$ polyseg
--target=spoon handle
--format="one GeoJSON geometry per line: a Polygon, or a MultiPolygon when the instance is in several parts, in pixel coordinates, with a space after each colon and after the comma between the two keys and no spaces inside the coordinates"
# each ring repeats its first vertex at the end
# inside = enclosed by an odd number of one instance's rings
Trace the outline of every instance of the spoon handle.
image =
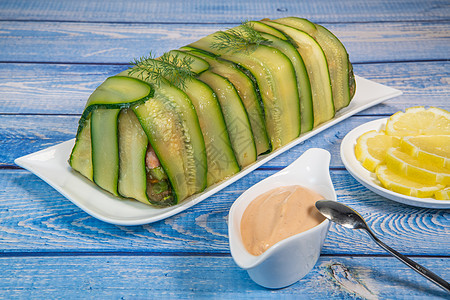
{"type": "Polygon", "coordinates": [[[412,260],[393,249],[384,243],[375,236],[371,231],[372,230],[367,230],[372,239],[380,246],[384,249],[389,252],[395,257],[414,270],[423,276],[442,288],[448,292],[450,292],[450,284],[446,281],[431,271],[412,260]]]}

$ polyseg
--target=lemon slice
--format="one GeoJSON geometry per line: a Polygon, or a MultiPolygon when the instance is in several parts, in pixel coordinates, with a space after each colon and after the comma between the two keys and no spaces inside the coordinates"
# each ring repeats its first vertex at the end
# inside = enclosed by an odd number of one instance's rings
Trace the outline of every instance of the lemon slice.
{"type": "Polygon", "coordinates": [[[450,135],[424,135],[426,136],[403,137],[400,142],[400,146],[401,150],[418,159],[422,161],[427,162],[436,166],[448,168],[450,169],[450,135]]]}
{"type": "Polygon", "coordinates": [[[385,165],[379,165],[376,169],[376,173],[377,177],[383,186],[388,189],[401,194],[420,198],[424,198],[433,197],[435,193],[444,188],[446,186],[439,184],[433,185],[429,185],[415,181],[411,180],[396,173],[391,170],[385,165]]]}
{"type": "Polygon", "coordinates": [[[450,135],[450,112],[440,108],[432,107],[426,109],[422,106],[412,107],[405,110],[405,112],[397,112],[388,119],[385,130],[387,135],[398,136],[436,135],[450,135]]]}
{"type": "Polygon", "coordinates": [[[424,161],[421,161],[405,153],[400,151],[396,148],[389,148],[386,154],[386,164],[388,168],[394,172],[403,176],[411,180],[426,184],[435,185],[437,184],[450,185],[450,169],[437,167],[424,161]]]}
{"type": "Polygon", "coordinates": [[[365,133],[360,136],[357,140],[355,147],[355,156],[361,163],[365,168],[374,173],[376,167],[380,164],[384,163],[387,149],[391,147],[397,147],[400,142],[399,138],[391,136],[386,135],[383,131],[379,131],[373,130],[365,133]]]}
{"type": "Polygon", "coordinates": [[[448,187],[446,188],[436,192],[435,194],[435,198],[438,200],[450,200],[450,187],[448,187]]]}

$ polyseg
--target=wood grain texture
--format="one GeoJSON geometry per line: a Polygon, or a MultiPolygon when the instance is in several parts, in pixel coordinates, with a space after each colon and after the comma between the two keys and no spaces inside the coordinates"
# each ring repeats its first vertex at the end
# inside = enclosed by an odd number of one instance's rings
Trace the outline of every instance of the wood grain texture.
{"type": "MultiPolygon", "coordinates": [[[[182,26],[178,24],[143,24],[127,23],[123,24],[103,23],[41,22],[15,22],[5,21],[0,23],[0,38],[3,44],[0,54],[0,61],[7,62],[112,63],[118,63],[127,64],[134,58],[146,55],[151,51],[156,55],[160,55],[165,52],[188,44],[218,30],[223,30],[238,24],[225,25],[221,24],[186,24],[182,26]]],[[[350,54],[351,61],[355,63],[368,62],[381,62],[421,60],[449,60],[448,50],[449,21],[437,22],[350,23],[340,24],[324,24],[343,42],[350,54]]]]}
{"type": "MultiPolygon", "coordinates": [[[[0,149],[0,165],[5,167],[14,165],[14,159],[46,148],[57,144],[75,137],[78,124],[79,116],[49,115],[0,115],[0,139],[2,146],[0,149]]],[[[326,149],[332,153],[332,157],[331,166],[334,168],[339,167],[343,168],[339,153],[340,142],[350,130],[366,122],[376,119],[378,117],[354,117],[339,123],[294,147],[265,164],[264,167],[272,167],[279,168],[287,166],[303,153],[307,148],[317,147],[326,149]]]]}
{"type": "Polygon", "coordinates": [[[448,96],[450,93],[450,65],[448,61],[445,62],[402,62],[390,64],[360,64],[354,65],[355,74],[356,74],[379,83],[387,85],[398,89],[402,91],[404,95],[389,100],[360,113],[364,115],[391,114],[409,107],[416,106],[436,106],[450,111],[450,102],[448,96]]]}
{"type": "MultiPolygon", "coordinates": [[[[127,68],[125,65],[95,65],[73,64],[28,64],[2,63],[0,67],[0,114],[81,114],[88,97],[107,77],[112,76],[127,68]]],[[[421,105],[428,103],[450,110],[450,102],[448,98],[450,91],[450,62],[417,62],[370,64],[354,64],[355,74],[380,83],[402,90],[404,94],[360,113],[360,114],[383,115],[391,114],[406,107],[421,105]]]]}
{"type": "Polygon", "coordinates": [[[0,144],[1,142],[0,166],[11,165],[14,159],[33,152],[36,149],[44,149],[52,145],[74,138],[77,130],[79,116],[55,116],[39,115],[40,116],[31,115],[21,116],[9,115],[0,116],[0,144]]]}
{"type": "Polygon", "coordinates": [[[329,22],[379,21],[418,20],[448,20],[450,10],[448,1],[443,0],[413,1],[403,0],[391,1],[379,0],[355,2],[342,0],[306,1],[272,0],[250,1],[231,1],[225,2],[217,0],[203,1],[199,0],[185,1],[181,0],[161,1],[153,1],[139,0],[131,2],[116,0],[106,2],[98,0],[93,1],[85,0],[72,1],[68,0],[63,1],[53,0],[44,1],[34,0],[0,1],[0,19],[7,20],[38,20],[81,21],[134,22],[211,23],[221,23],[238,22],[250,18],[259,19],[269,17],[273,18],[293,15],[310,18],[316,21],[329,22]]]}
{"type": "MultiPolygon", "coordinates": [[[[286,288],[277,290],[269,290],[256,285],[249,277],[246,272],[235,265],[231,257],[161,256],[82,256],[65,256],[47,257],[0,257],[0,291],[5,299],[19,298],[36,299],[49,298],[105,299],[176,299],[221,298],[227,295],[235,299],[247,299],[284,298],[295,295],[295,299],[390,299],[394,298],[405,299],[444,299],[448,294],[393,258],[375,257],[359,257],[351,258],[322,256],[311,272],[298,282],[286,288]]],[[[446,258],[415,259],[431,269],[439,269],[439,275],[445,278],[450,278],[450,260],[446,258]]]]}
{"type": "MultiPolygon", "coordinates": [[[[0,229],[2,236],[0,243],[0,253],[39,253],[44,254],[49,252],[68,253],[100,253],[107,252],[132,254],[137,253],[200,253],[205,255],[229,253],[227,221],[229,209],[236,198],[250,186],[271,175],[276,170],[257,170],[201,203],[177,215],[162,221],[151,224],[131,227],[111,225],[95,219],[82,211],[45,183],[29,172],[20,170],[0,170],[0,181],[2,185],[0,192],[0,229]]],[[[338,200],[354,208],[364,216],[375,233],[385,242],[404,254],[442,256],[447,255],[450,244],[450,210],[423,209],[400,204],[390,201],[371,192],[359,184],[345,170],[333,170],[331,175],[338,196],[338,200]]],[[[338,227],[333,224],[323,249],[323,253],[336,255],[345,254],[359,255],[372,254],[386,254],[383,250],[374,244],[365,232],[338,227]]]]}
{"type": "MultiPolygon", "coordinates": [[[[49,115],[0,115],[0,139],[2,143],[0,150],[0,165],[5,167],[14,165],[14,159],[46,148],[57,144],[75,137],[79,116],[49,115]]],[[[292,148],[268,162],[262,167],[280,168],[284,167],[291,163],[297,158],[306,150],[314,147],[327,149],[332,154],[331,165],[332,168],[344,168],[340,156],[340,142],[350,130],[366,122],[379,118],[376,116],[369,117],[353,117],[343,121],[311,138],[292,148]]]]}
{"type": "MultiPolygon", "coordinates": [[[[68,140],[75,137],[79,116],[49,115],[0,115],[0,166],[7,167],[15,166],[14,159],[46,148],[68,140]]],[[[305,151],[310,148],[323,148],[327,150],[331,153],[331,161],[330,165],[332,169],[339,168],[344,168],[343,164],[340,158],[340,146],[342,140],[348,132],[360,125],[376,119],[385,118],[385,116],[371,115],[373,116],[354,116],[339,123],[306,140],[274,158],[262,166],[264,168],[271,168],[280,169],[290,164],[305,151]]],[[[389,103],[383,105],[388,114],[394,114],[397,110],[391,108],[389,103]]],[[[450,107],[444,106],[448,111],[450,107]]]]}
{"type": "Polygon", "coordinates": [[[127,68],[126,66],[116,65],[40,64],[13,64],[5,63],[0,65],[0,113],[5,114],[76,114],[81,115],[89,96],[107,77],[115,75],[127,68]]]}

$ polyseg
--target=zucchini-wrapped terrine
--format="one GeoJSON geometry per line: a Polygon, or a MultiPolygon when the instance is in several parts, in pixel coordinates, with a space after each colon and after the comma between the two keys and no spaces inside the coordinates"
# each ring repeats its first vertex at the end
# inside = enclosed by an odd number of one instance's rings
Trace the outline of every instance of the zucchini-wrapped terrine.
{"type": "Polygon", "coordinates": [[[231,29],[214,33],[177,50],[173,50],[157,58],[144,57],[135,61],[133,67],[107,79],[90,96],[80,120],[75,144],[69,160],[71,167],[105,190],[119,197],[132,198],[148,204],[163,206],[173,205],[236,173],[257,160],[258,155],[266,154],[289,143],[301,134],[334,117],[336,111],[348,105],[355,92],[355,81],[346,50],[340,41],[325,28],[304,19],[289,17],[275,20],[250,21],[231,29]]]}

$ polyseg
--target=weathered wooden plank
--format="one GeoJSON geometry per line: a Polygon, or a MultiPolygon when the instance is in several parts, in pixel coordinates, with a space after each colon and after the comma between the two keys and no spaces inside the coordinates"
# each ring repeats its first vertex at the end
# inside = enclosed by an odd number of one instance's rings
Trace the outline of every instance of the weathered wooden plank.
{"type": "MultiPolygon", "coordinates": [[[[75,137],[79,116],[26,115],[0,115],[0,166],[7,167],[14,166],[14,159],[46,148],[57,144],[75,137]]],[[[386,117],[374,115],[372,116],[355,116],[343,121],[312,137],[276,157],[262,167],[280,168],[284,167],[291,163],[307,149],[312,148],[323,148],[327,150],[332,154],[331,163],[331,168],[344,168],[340,156],[340,145],[342,140],[349,131],[360,125],[375,119],[386,117]]],[[[397,111],[390,108],[388,104],[384,106],[383,111],[387,111],[391,114],[397,111]]],[[[447,105],[446,109],[450,110],[447,105]]]]}
{"type": "Polygon", "coordinates": [[[294,1],[284,0],[272,1],[268,0],[260,1],[229,1],[225,3],[221,1],[213,0],[206,2],[200,0],[186,1],[148,1],[142,0],[130,2],[117,0],[113,1],[96,1],[80,0],[75,2],[54,0],[48,1],[33,0],[0,1],[0,19],[7,20],[39,20],[82,21],[135,22],[192,22],[219,23],[237,22],[249,18],[281,17],[295,15],[310,18],[317,21],[328,22],[382,21],[415,20],[433,20],[448,19],[449,11],[448,2],[444,0],[412,1],[403,0],[395,1],[374,0],[355,3],[343,0],[309,1],[294,1]]]}
{"type": "MultiPolygon", "coordinates": [[[[163,256],[134,256],[130,257],[114,256],[89,256],[85,257],[69,256],[55,257],[0,257],[0,291],[5,299],[21,298],[32,299],[51,299],[62,298],[93,299],[104,298],[125,299],[148,298],[157,299],[226,298],[253,299],[293,297],[298,299],[379,299],[405,298],[410,299],[445,299],[448,295],[444,291],[393,258],[375,257],[359,257],[351,258],[322,256],[311,272],[298,282],[286,288],[277,290],[264,289],[253,282],[244,270],[235,265],[231,257],[163,256]]],[[[416,260],[448,279],[450,275],[450,258],[417,258],[416,260]]]]}
{"type": "MultiPolygon", "coordinates": [[[[0,173],[1,188],[0,193],[0,233],[0,253],[33,253],[44,254],[48,252],[77,253],[115,252],[132,254],[147,253],[212,253],[229,254],[227,222],[228,212],[233,202],[244,190],[275,172],[271,170],[257,170],[201,203],[182,213],[162,221],[147,225],[127,227],[108,224],[90,217],[38,178],[27,171],[2,169],[0,173]]],[[[384,199],[361,186],[345,170],[332,170],[332,178],[339,200],[353,207],[363,215],[376,234],[385,242],[401,252],[410,255],[440,255],[447,256],[450,245],[450,210],[423,209],[404,205],[384,199]]],[[[333,224],[323,249],[323,254],[351,254],[355,255],[374,254],[386,254],[383,250],[374,244],[364,231],[344,229],[333,224]]]]}
{"type": "Polygon", "coordinates": [[[49,64],[14,64],[4,63],[0,65],[0,113],[5,113],[12,114],[16,113],[29,114],[37,113],[56,114],[77,114],[81,115],[89,96],[107,77],[115,75],[127,68],[126,66],[116,65],[83,65],[49,64]]]}
{"type": "MultiPolygon", "coordinates": [[[[27,62],[66,62],[103,63],[129,63],[133,58],[145,55],[151,50],[155,55],[159,55],[170,50],[183,46],[217,30],[222,30],[235,25],[211,24],[146,24],[124,23],[117,24],[107,23],[36,22],[15,22],[5,21],[0,23],[0,38],[2,42],[2,50],[0,54],[0,61],[27,62]]],[[[340,38],[349,51],[351,60],[355,62],[429,60],[447,60],[449,44],[449,21],[435,22],[352,23],[325,25],[340,38]]]]}
{"type": "Polygon", "coordinates": [[[35,115],[25,116],[5,115],[0,117],[0,140],[1,146],[0,165],[9,165],[13,162],[15,158],[23,156],[26,153],[30,153],[34,152],[38,149],[44,149],[52,145],[74,138],[77,128],[79,116],[49,116],[45,115],[33,116],[35,115]]]}
{"type": "Polygon", "coordinates": [[[370,80],[396,88],[402,91],[403,95],[384,102],[380,105],[375,106],[364,111],[360,114],[381,114],[388,115],[411,106],[436,106],[450,111],[450,102],[448,96],[450,93],[450,66],[448,62],[407,62],[403,63],[383,64],[360,64],[354,65],[355,73],[370,80]]]}
{"type": "MultiPolygon", "coordinates": [[[[27,115],[0,115],[0,139],[2,146],[0,149],[0,166],[10,166],[14,165],[14,159],[46,148],[75,137],[79,116],[27,115]]],[[[331,167],[336,168],[343,167],[339,154],[340,143],[344,136],[352,129],[364,123],[380,117],[374,116],[368,117],[353,117],[338,124],[305,141],[300,145],[294,147],[265,164],[264,167],[274,167],[279,168],[287,166],[303,153],[306,149],[316,147],[326,149],[332,153],[331,167]]]]}
{"type": "MultiPolygon", "coordinates": [[[[0,67],[0,113],[13,114],[17,113],[24,114],[81,114],[90,93],[108,77],[114,75],[128,67],[123,65],[35,64],[2,63],[0,67]]],[[[429,104],[450,109],[450,102],[448,98],[450,91],[450,62],[444,62],[416,62],[372,64],[354,64],[355,74],[401,90],[405,94],[361,113],[366,114],[389,114],[410,106],[429,104]]]]}

